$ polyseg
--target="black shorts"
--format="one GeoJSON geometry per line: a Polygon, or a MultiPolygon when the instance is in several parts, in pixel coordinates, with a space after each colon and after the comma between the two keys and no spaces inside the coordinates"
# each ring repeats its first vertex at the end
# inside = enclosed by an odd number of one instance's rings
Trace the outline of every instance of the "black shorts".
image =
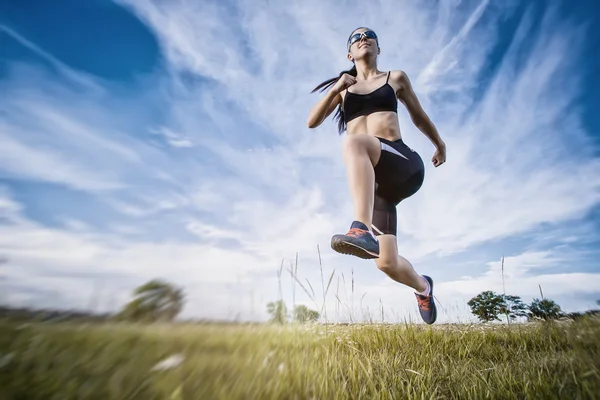
{"type": "Polygon", "coordinates": [[[418,153],[411,149],[400,139],[394,141],[378,138],[381,145],[381,156],[375,168],[375,194],[372,227],[374,235],[389,234],[396,235],[397,229],[397,220],[396,207],[400,202],[416,193],[422,185],[424,180],[424,164],[418,153]]]}

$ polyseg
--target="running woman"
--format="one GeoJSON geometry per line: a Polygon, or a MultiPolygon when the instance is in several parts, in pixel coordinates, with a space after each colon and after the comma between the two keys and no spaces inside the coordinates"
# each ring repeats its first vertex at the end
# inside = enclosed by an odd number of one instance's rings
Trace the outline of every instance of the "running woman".
{"type": "Polygon", "coordinates": [[[424,165],[421,157],[404,143],[401,135],[397,113],[397,100],[401,101],[406,108],[415,126],[430,139],[436,149],[431,161],[436,168],[446,161],[446,147],[433,124],[423,109],[405,72],[398,70],[385,72],[378,69],[377,58],[380,53],[378,38],[373,30],[362,27],[352,32],[347,43],[347,57],[354,65],[350,70],[341,72],[339,76],[325,81],[316,87],[313,91],[329,89],[326,94],[311,110],[308,117],[308,128],[316,128],[338,107],[334,117],[338,122],[339,133],[347,132],[343,142],[343,157],[354,207],[354,219],[347,233],[334,235],[331,241],[332,248],[339,253],[352,255],[365,259],[374,259],[377,266],[392,279],[414,289],[421,317],[427,324],[433,324],[438,316],[433,296],[433,281],[429,276],[417,274],[408,260],[398,254],[397,241],[397,215],[396,207],[400,202],[416,193],[424,182],[424,165]]]}

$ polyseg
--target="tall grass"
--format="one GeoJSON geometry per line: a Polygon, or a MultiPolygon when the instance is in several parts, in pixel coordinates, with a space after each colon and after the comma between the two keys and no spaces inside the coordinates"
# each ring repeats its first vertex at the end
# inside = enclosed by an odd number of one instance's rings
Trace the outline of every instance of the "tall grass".
{"type": "MultiPolygon", "coordinates": [[[[0,320],[0,399],[360,399],[600,399],[600,319],[585,318],[572,323],[556,322],[502,325],[460,324],[414,325],[407,321],[402,324],[385,324],[386,312],[380,298],[378,310],[364,310],[362,305],[366,292],[360,297],[360,310],[368,324],[333,325],[328,323],[326,301],[336,270],[326,281],[318,245],[322,298],[318,298],[310,281],[298,276],[298,253],[288,269],[292,283],[292,311],[296,304],[296,284],[304,291],[324,317],[325,325],[203,324],[150,325],[116,324],[28,323],[0,320]]],[[[345,276],[341,273],[345,302],[340,299],[339,276],[335,293],[338,308],[347,309],[349,322],[355,322],[355,281],[352,269],[350,307],[348,303],[345,276]]],[[[278,270],[278,299],[283,300],[282,276],[285,259],[278,270]]]]}
{"type": "Polygon", "coordinates": [[[336,326],[306,325],[168,325],[163,326],[50,324],[34,323],[24,325],[0,320],[0,399],[346,399],[592,399],[600,397],[600,323],[598,319],[587,318],[573,323],[552,323],[497,325],[446,325],[428,326],[404,324],[392,325],[383,324],[336,326]],[[184,362],[165,370],[155,370],[155,365],[171,355],[180,355],[184,362]]]}

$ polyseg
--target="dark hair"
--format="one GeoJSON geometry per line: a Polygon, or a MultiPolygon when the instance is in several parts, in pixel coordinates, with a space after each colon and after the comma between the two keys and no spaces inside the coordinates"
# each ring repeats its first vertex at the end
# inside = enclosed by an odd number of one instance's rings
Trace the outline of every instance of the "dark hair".
{"type": "MultiPolygon", "coordinates": [[[[353,67],[347,71],[343,71],[336,77],[327,80],[323,82],[313,89],[310,93],[313,93],[321,88],[320,92],[322,92],[334,85],[335,85],[342,75],[348,74],[356,78],[357,74],[356,64],[353,67]]],[[[333,118],[333,119],[337,120],[338,126],[338,131],[340,135],[346,130],[346,125],[344,119],[344,115],[341,102],[333,118]]],[[[348,41],[357,29],[370,29],[365,27],[360,27],[353,30],[349,36],[348,41]]]]}
{"type": "MultiPolygon", "coordinates": [[[[321,88],[320,92],[324,91],[335,84],[343,74],[347,73],[348,74],[355,77],[357,76],[357,70],[355,64],[351,69],[346,71],[342,71],[338,76],[327,80],[323,82],[313,89],[311,93],[313,93],[321,88]]],[[[342,108],[342,104],[340,103],[334,116],[334,120],[337,120],[339,134],[341,134],[345,131],[346,127],[344,117],[344,113],[342,108]]]]}

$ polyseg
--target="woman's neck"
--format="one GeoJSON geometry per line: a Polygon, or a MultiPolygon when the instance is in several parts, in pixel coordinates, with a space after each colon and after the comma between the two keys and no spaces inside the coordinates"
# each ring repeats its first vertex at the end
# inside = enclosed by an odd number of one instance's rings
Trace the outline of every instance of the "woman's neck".
{"type": "Polygon", "coordinates": [[[368,80],[378,75],[381,72],[378,70],[376,62],[368,60],[359,60],[355,62],[356,67],[357,71],[357,80],[368,80]]]}

